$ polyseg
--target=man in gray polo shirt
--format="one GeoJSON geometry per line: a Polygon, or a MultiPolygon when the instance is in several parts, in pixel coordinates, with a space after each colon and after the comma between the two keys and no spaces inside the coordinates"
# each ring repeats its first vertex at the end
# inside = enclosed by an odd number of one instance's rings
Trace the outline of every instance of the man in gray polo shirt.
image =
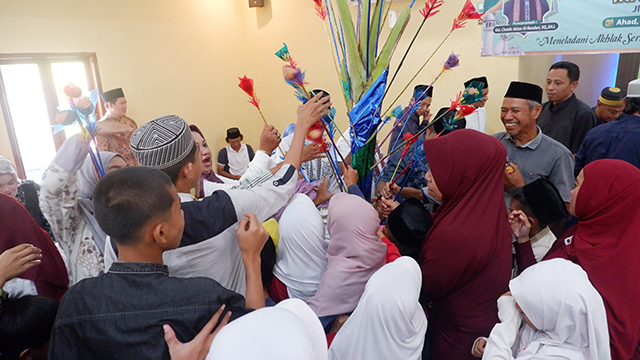
{"type": "Polygon", "coordinates": [[[541,112],[542,87],[532,84],[513,81],[510,85],[505,95],[501,109],[501,120],[505,126],[506,132],[494,134],[506,147],[508,157],[505,170],[505,191],[527,184],[541,177],[547,178],[557,187],[564,202],[568,204],[570,200],[570,193],[573,188],[574,178],[573,173],[574,159],[571,153],[564,145],[544,134],[536,124],[536,120],[541,112]]]}

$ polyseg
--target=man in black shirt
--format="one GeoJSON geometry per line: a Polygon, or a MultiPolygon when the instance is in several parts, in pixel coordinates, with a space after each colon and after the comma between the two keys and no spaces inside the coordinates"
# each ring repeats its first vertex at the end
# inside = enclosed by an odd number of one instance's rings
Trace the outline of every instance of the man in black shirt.
{"type": "Polygon", "coordinates": [[[595,114],[590,107],[576,97],[573,90],[577,89],[580,72],[579,67],[573,63],[565,61],[561,61],[551,65],[546,81],[546,91],[549,101],[545,103],[537,122],[543,133],[563,144],[574,154],[576,154],[587,132],[596,125],[597,121],[595,114]]]}

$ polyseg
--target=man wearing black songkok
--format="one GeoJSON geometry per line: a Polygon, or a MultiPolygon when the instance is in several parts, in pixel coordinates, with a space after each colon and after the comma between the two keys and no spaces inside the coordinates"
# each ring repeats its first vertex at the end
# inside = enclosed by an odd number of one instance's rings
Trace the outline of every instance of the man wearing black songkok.
{"type": "Polygon", "coordinates": [[[542,131],[547,135],[566,146],[572,154],[576,154],[587,132],[595,126],[597,122],[595,114],[590,107],[576,97],[573,90],[577,89],[580,72],[579,67],[573,63],[565,61],[560,61],[551,66],[547,76],[545,89],[549,101],[544,104],[537,122],[542,131]]]}
{"type": "Polygon", "coordinates": [[[556,187],[565,203],[569,203],[574,180],[573,173],[574,159],[571,153],[565,146],[542,133],[541,129],[536,125],[536,121],[542,109],[541,101],[542,97],[542,89],[538,85],[513,81],[510,85],[505,95],[501,109],[501,118],[506,131],[493,135],[505,145],[508,157],[505,172],[505,191],[533,182],[540,177],[544,177],[550,180],[556,187]]]}
{"type": "Polygon", "coordinates": [[[98,122],[118,122],[127,126],[132,130],[119,142],[113,139],[108,139],[101,136],[97,136],[99,150],[117,153],[123,157],[129,166],[137,166],[138,162],[133,154],[129,144],[130,136],[137,128],[136,122],[132,119],[126,116],[127,108],[127,102],[122,88],[117,88],[105,92],[101,94],[101,99],[103,100],[106,111],[105,115],[98,122]]]}

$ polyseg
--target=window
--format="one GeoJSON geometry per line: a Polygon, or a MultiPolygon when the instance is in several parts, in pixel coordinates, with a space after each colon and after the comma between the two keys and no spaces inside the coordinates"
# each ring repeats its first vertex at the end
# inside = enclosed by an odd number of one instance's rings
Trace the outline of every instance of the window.
{"type": "MultiPolygon", "coordinates": [[[[71,54],[22,54],[0,55],[0,102],[19,178],[35,180],[39,182],[44,172],[53,159],[57,150],[66,138],[80,131],[79,125],[69,126],[57,134],[53,134],[54,127],[57,123],[55,119],[58,110],[69,109],[68,101],[63,92],[64,86],[72,82],[82,89],[84,97],[88,95],[89,90],[99,87],[99,78],[95,53],[75,53],[71,54]]],[[[102,107],[97,105],[96,116],[102,117],[102,107]]]]}

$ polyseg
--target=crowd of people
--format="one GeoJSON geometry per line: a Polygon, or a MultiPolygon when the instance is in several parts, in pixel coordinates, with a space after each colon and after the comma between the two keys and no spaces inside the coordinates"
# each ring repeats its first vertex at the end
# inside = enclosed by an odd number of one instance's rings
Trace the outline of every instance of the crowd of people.
{"type": "Polygon", "coordinates": [[[140,125],[126,116],[127,101],[121,88],[103,93],[107,114],[98,122],[98,149],[107,174],[100,178],[80,134],[66,139],[39,183],[20,179],[10,160],[0,156],[0,359],[260,359],[556,359],[619,360],[640,359],[640,265],[640,80],[631,80],[626,90],[606,87],[593,109],[575,97],[580,71],[576,63],[558,62],[550,67],[545,87],[513,80],[502,100],[500,116],[505,132],[486,135],[487,111],[489,84],[486,76],[473,77],[462,86],[481,90],[481,99],[474,103],[475,112],[461,119],[446,107],[431,115],[433,88],[418,84],[408,106],[390,131],[388,153],[408,134],[421,133],[418,141],[390,155],[385,166],[376,170],[370,195],[359,188],[359,173],[350,166],[349,139],[341,137],[324,149],[308,139],[311,127],[332,112],[331,96],[321,89],[296,110],[296,121],[283,132],[265,125],[255,152],[236,127],[226,130],[227,146],[219,151],[216,168],[203,130],[176,115],[164,115],[140,125]],[[545,90],[549,101],[541,102],[545,90]]]}

